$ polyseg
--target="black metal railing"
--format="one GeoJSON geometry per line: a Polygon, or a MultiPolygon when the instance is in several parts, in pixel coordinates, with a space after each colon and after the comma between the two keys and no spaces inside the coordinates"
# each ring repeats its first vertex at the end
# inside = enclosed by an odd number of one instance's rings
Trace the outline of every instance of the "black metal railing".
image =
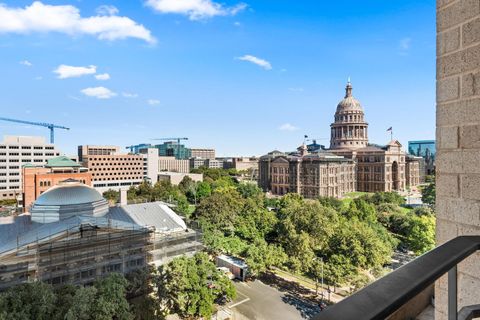
{"type": "MultiPolygon", "coordinates": [[[[480,249],[480,236],[460,236],[434,249],[376,281],[349,297],[326,309],[313,318],[317,320],[366,320],[385,319],[423,291],[448,271],[448,320],[459,320],[457,301],[457,264],[480,249]]],[[[464,319],[469,319],[479,310],[473,306],[461,309],[460,316],[464,319]]]]}

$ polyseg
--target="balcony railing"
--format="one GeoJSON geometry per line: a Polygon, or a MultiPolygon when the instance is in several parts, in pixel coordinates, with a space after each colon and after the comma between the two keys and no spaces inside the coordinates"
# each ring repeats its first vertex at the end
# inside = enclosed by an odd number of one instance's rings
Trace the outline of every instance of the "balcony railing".
{"type": "Polygon", "coordinates": [[[480,236],[461,236],[447,242],[376,281],[349,297],[323,311],[313,319],[318,320],[364,320],[385,319],[430,286],[443,275],[448,272],[448,320],[471,319],[479,314],[480,305],[464,307],[457,313],[457,264],[480,249],[480,236]]]}

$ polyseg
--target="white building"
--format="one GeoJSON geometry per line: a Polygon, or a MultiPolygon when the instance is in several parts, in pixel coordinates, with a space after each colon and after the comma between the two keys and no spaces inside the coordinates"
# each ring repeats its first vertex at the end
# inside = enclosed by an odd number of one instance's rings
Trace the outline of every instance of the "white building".
{"type": "Polygon", "coordinates": [[[47,143],[44,137],[18,136],[5,136],[3,141],[0,145],[0,199],[12,199],[21,196],[22,176],[21,172],[22,165],[30,163],[37,165],[41,165],[46,164],[47,160],[60,155],[60,153],[53,144],[47,143]]]}

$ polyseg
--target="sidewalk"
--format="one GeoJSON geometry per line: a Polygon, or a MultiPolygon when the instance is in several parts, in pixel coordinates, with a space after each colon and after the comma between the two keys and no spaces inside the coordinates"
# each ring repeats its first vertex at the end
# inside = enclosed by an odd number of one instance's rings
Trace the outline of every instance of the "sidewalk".
{"type": "MultiPolygon", "coordinates": [[[[294,292],[298,295],[304,298],[313,301],[318,302],[320,301],[322,289],[320,283],[318,285],[318,294],[319,295],[315,296],[315,282],[312,282],[307,279],[302,279],[302,277],[297,276],[280,269],[274,268],[271,273],[267,274],[263,280],[269,282],[269,285],[276,286],[289,291],[294,292]]],[[[330,292],[330,302],[336,303],[344,299],[345,297],[336,293],[330,292]]],[[[324,290],[324,296],[325,300],[328,300],[329,294],[325,285],[324,290]]]]}

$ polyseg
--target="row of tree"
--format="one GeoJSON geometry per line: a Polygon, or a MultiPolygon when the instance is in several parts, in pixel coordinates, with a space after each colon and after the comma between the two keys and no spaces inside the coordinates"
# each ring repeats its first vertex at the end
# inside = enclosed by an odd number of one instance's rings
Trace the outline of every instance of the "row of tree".
{"type": "Polygon", "coordinates": [[[383,272],[383,267],[390,263],[393,250],[399,246],[411,250],[419,254],[431,249],[434,244],[434,216],[430,209],[411,210],[399,206],[404,203],[404,198],[395,193],[376,193],[348,201],[343,201],[332,198],[321,198],[314,200],[307,200],[296,194],[289,194],[278,200],[266,199],[262,191],[253,184],[240,184],[233,186],[214,190],[211,195],[202,199],[195,212],[195,216],[201,223],[207,248],[215,254],[224,253],[245,257],[252,274],[258,274],[274,266],[315,277],[319,276],[320,262],[324,262],[324,279],[332,285],[353,284],[360,278],[365,279],[364,274],[378,275],[383,272]]]}
{"type": "Polygon", "coordinates": [[[176,313],[183,318],[210,318],[215,309],[215,303],[223,303],[234,298],[236,294],[235,288],[230,280],[222,272],[217,270],[214,264],[205,253],[199,253],[192,257],[180,257],[157,269],[151,268],[142,269],[129,274],[125,277],[117,273],[113,273],[89,286],[79,286],[67,285],[59,287],[55,287],[39,281],[20,285],[12,288],[0,294],[0,320],[110,320],[114,319],[123,320],[143,320],[164,319],[167,314],[176,313]]]}

